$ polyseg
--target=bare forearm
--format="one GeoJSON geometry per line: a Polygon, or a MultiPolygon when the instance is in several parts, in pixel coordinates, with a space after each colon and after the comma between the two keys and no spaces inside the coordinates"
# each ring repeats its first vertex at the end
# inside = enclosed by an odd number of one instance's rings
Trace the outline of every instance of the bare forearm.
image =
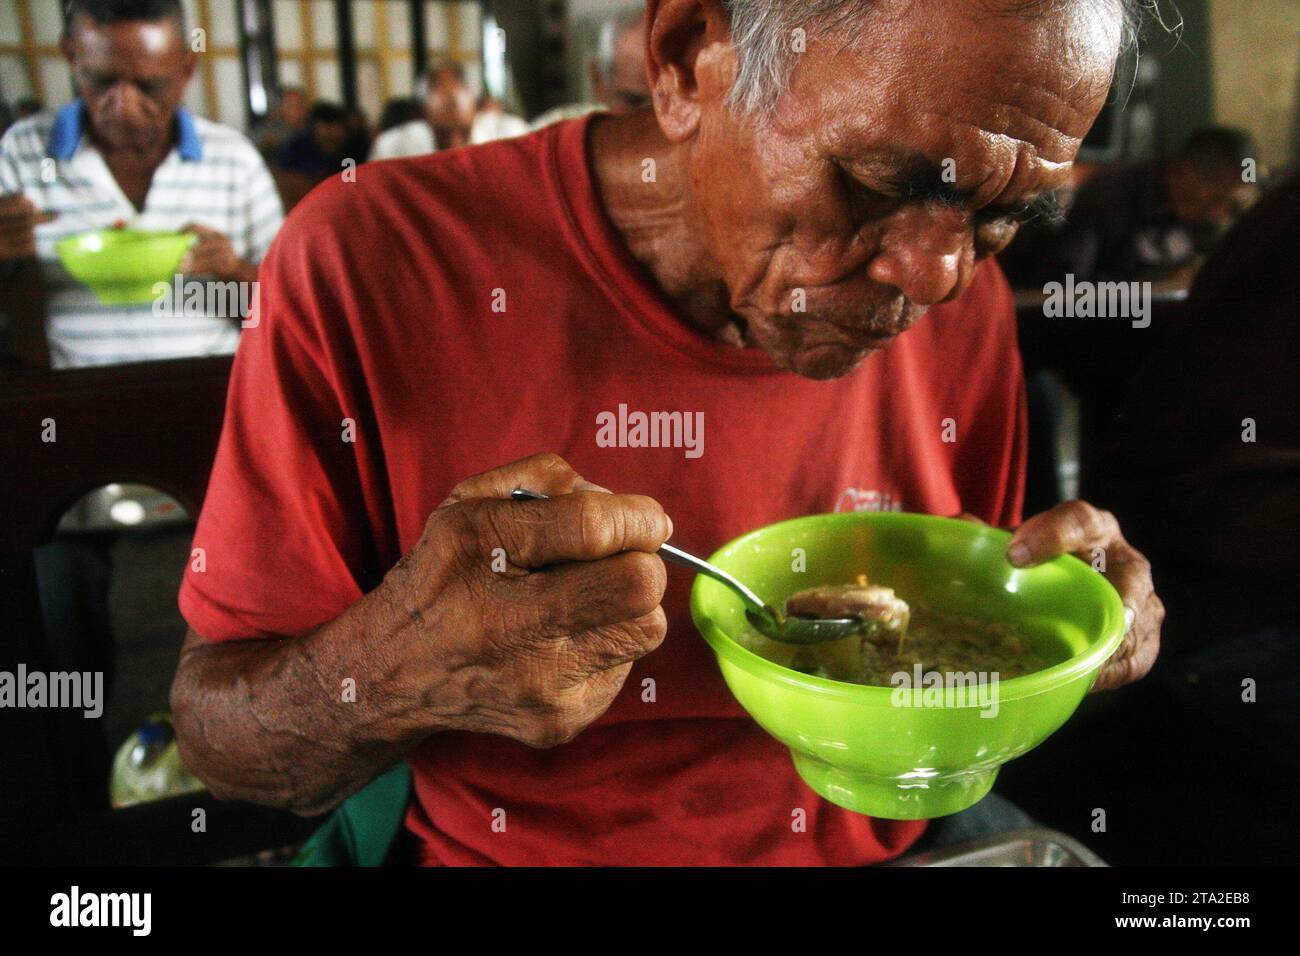
{"type": "Polygon", "coordinates": [[[495,735],[541,749],[565,744],[608,710],[635,661],[659,647],[668,629],[661,603],[667,576],[656,552],[671,533],[671,523],[656,501],[594,489],[554,454],[540,454],[466,479],[429,515],[421,539],[390,570],[380,586],[331,623],[297,638],[213,644],[192,633],[187,637],[171,698],[178,740],[185,763],[220,797],[235,797],[310,814],[330,809],[431,734],[444,730],[495,735]],[[534,487],[550,498],[522,503],[507,499],[511,488],[534,487]],[[511,566],[499,571],[496,563],[501,548],[514,557],[511,566]],[[349,678],[355,681],[355,700],[343,694],[349,678]]]}
{"type": "Polygon", "coordinates": [[[210,643],[193,634],[187,641],[171,694],[179,747],[186,764],[216,795],[290,809],[307,816],[331,809],[439,728],[436,711],[418,688],[430,686],[432,659],[409,650],[414,636],[382,586],[331,623],[298,638],[210,643]]]}

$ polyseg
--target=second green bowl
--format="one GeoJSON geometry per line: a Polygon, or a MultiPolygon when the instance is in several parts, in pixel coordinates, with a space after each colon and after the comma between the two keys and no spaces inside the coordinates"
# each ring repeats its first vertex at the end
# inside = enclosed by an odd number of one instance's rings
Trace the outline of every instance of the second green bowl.
{"type": "Polygon", "coordinates": [[[153,301],[156,297],[155,287],[161,282],[170,285],[185,253],[197,238],[193,233],[157,232],[126,229],[103,229],[70,236],[56,242],[56,252],[68,273],[91,289],[102,304],[133,304],[153,301]]]}

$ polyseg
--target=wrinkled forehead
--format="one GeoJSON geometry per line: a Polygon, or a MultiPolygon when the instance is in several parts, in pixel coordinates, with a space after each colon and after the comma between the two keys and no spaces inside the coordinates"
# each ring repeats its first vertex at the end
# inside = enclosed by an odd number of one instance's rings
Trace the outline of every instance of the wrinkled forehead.
{"type": "Polygon", "coordinates": [[[814,40],[796,64],[789,91],[777,113],[781,125],[815,123],[824,146],[835,151],[873,149],[885,143],[900,152],[923,153],[937,162],[952,157],[959,166],[995,162],[995,154],[1026,153],[1049,167],[1068,164],[1105,101],[1119,51],[1122,25],[1118,4],[1110,0],[1068,0],[1037,16],[999,14],[980,2],[900,2],[880,0],[859,21],[814,40]]]}

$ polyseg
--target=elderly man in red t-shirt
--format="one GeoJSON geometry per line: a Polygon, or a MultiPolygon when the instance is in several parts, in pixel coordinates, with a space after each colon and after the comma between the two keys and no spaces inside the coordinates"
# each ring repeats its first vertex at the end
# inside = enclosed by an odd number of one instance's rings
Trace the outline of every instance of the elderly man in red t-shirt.
{"type": "MultiPolygon", "coordinates": [[[[403,758],[412,764],[415,795],[405,823],[424,863],[865,864],[902,853],[925,823],[872,820],[824,802],[800,781],[784,748],[755,725],[732,700],[687,614],[688,577],[653,554],[666,539],[704,554],[738,533],[797,514],[858,508],[969,515],[1006,527],[1020,524],[1025,434],[1024,392],[1008,288],[992,260],[1038,197],[1066,180],[1079,143],[1105,100],[1126,25],[1118,1],[1072,0],[1038,6],[957,0],[814,3],[803,0],[650,0],[646,52],[654,111],[570,121],[513,141],[366,166],[319,189],[295,211],[263,266],[259,325],[245,334],[235,365],[222,440],[179,602],[190,627],[172,697],[185,762],[218,794],[318,814],[403,758]],[[554,496],[546,501],[510,502],[519,485],[554,496]]],[[[1111,516],[1075,501],[1021,523],[1008,556],[1017,565],[1099,548],[1133,618],[1127,639],[1098,682],[1107,687],[1141,677],[1154,661],[1162,612],[1145,559],[1128,546],[1111,516]]]]}

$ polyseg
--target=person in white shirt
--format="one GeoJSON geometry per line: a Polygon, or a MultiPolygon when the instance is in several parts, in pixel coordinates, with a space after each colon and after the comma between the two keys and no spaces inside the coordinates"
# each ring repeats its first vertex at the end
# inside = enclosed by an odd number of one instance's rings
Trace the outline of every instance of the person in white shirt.
{"type": "Polygon", "coordinates": [[[480,102],[470,132],[470,143],[477,144],[522,135],[530,131],[531,127],[523,118],[508,112],[499,101],[490,95],[485,95],[480,102]]]}
{"type": "Polygon", "coordinates": [[[598,39],[597,50],[589,65],[592,102],[579,102],[554,107],[532,120],[531,128],[536,129],[597,111],[606,111],[617,114],[631,113],[649,106],[651,101],[645,59],[645,11],[638,7],[613,16],[602,24],[598,39]]]}
{"type": "Polygon", "coordinates": [[[418,92],[423,112],[423,117],[399,125],[380,134],[373,142],[368,159],[379,160],[422,155],[457,146],[482,143],[527,133],[531,127],[525,120],[507,112],[492,96],[485,96],[476,110],[461,67],[457,65],[440,65],[425,71],[418,84],[418,92]]]}
{"type": "Polygon", "coordinates": [[[243,315],[204,313],[190,308],[156,309],[156,303],[106,305],[64,270],[55,252],[56,241],[78,233],[125,224],[144,230],[191,231],[199,237],[179,265],[180,274],[252,286],[261,260],[284,218],[273,180],[254,146],[236,131],[192,115],[179,106],[195,65],[178,0],[71,0],[62,45],[79,98],[55,113],[44,113],[14,125],[0,142],[0,319],[6,320],[10,349],[26,362],[62,368],[234,352],[243,315]]]}
{"type": "Polygon", "coordinates": [[[466,84],[462,68],[457,65],[433,66],[423,74],[418,83],[418,96],[422,105],[423,116],[382,133],[373,142],[368,159],[377,160],[421,155],[469,143],[475,114],[474,99],[466,84]]]}

